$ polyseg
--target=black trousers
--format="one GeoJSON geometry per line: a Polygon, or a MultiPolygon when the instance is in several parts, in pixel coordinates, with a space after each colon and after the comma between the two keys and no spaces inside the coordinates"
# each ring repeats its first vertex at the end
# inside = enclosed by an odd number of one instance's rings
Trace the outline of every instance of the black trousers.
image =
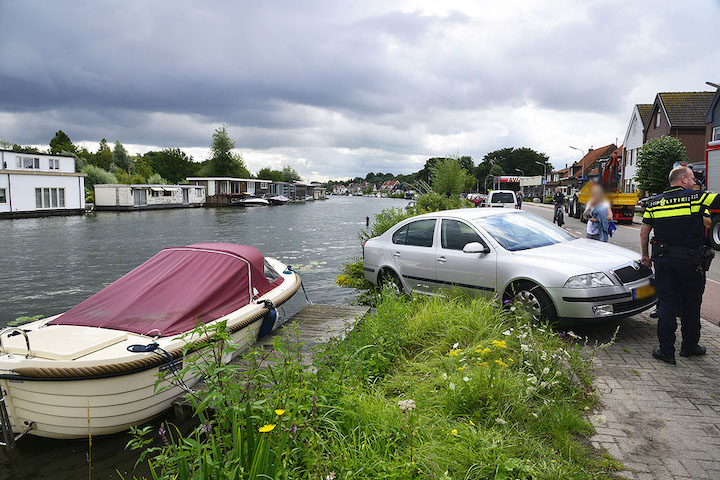
{"type": "Polygon", "coordinates": [[[666,355],[674,355],[677,324],[676,317],[679,311],[681,319],[682,349],[692,349],[697,345],[700,337],[700,312],[705,283],[705,275],[691,260],[663,257],[653,258],[656,275],[656,285],[658,297],[658,324],[657,331],[661,352],[666,355]]]}

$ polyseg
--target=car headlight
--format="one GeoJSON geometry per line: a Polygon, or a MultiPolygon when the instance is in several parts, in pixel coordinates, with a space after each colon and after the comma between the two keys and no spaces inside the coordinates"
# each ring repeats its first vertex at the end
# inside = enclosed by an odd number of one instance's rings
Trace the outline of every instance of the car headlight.
{"type": "Polygon", "coordinates": [[[564,288],[591,288],[608,286],[612,286],[614,285],[610,278],[604,273],[600,272],[595,272],[597,273],[584,274],[571,277],[565,282],[564,288]]]}

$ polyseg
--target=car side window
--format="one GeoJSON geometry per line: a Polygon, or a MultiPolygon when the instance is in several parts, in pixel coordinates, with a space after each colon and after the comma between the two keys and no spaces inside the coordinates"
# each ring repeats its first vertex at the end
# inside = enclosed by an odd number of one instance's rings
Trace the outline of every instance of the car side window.
{"type": "Polygon", "coordinates": [[[443,219],[441,226],[441,245],[443,249],[462,250],[467,243],[477,242],[486,245],[480,236],[467,224],[457,220],[447,219],[443,219]]]}
{"type": "Polygon", "coordinates": [[[419,220],[408,224],[407,227],[406,245],[426,247],[432,247],[433,243],[434,231],[436,223],[436,219],[427,219],[425,220],[419,220]]]}
{"type": "Polygon", "coordinates": [[[408,229],[408,225],[405,225],[399,229],[393,234],[392,238],[392,242],[395,244],[399,244],[403,245],[406,244],[406,240],[408,229]]]}

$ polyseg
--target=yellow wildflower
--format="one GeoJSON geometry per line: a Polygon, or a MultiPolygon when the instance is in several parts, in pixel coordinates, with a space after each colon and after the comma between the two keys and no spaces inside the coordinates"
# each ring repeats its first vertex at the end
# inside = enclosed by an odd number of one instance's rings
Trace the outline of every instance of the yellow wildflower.
{"type": "Polygon", "coordinates": [[[469,421],[470,425],[475,426],[476,426],[472,420],[470,419],[469,421]]]}
{"type": "Polygon", "coordinates": [[[506,341],[502,340],[502,341],[497,340],[493,340],[492,343],[493,346],[500,348],[507,348],[507,346],[506,341]]]}
{"type": "Polygon", "coordinates": [[[451,432],[452,435],[457,435],[458,433],[457,429],[453,429],[451,432]]]}
{"type": "Polygon", "coordinates": [[[276,409],[275,411],[276,415],[281,416],[285,413],[285,410],[281,409],[276,409]]]}
{"type": "Polygon", "coordinates": [[[264,426],[260,427],[258,431],[261,433],[266,433],[270,432],[274,429],[276,425],[274,424],[265,424],[264,426]]]}
{"type": "Polygon", "coordinates": [[[451,349],[448,355],[451,356],[457,356],[460,354],[461,350],[461,349],[457,348],[459,349],[451,349]]]}
{"type": "Polygon", "coordinates": [[[480,362],[479,361],[478,366],[486,366],[488,365],[486,361],[482,361],[484,362],[480,362]]]}
{"type": "Polygon", "coordinates": [[[465,368],[465,366],[460,366],[462,367],[458,367],[459,372],[460,371],[463,371],[465,368]]]}
{"type": "Polygon", "coordinates": [[[491,349],[486,347],[485,348],[481,348],[479,347],[476,351],[476,353],[482,354],[486,354],[491,352],[491,349]]]}
{"type": "Polygon", "coordinates": [[[502,367],[508,367],[508,363],[507,365],[502,359],[497,359],[496,358],[495,363],[502,367]]]}

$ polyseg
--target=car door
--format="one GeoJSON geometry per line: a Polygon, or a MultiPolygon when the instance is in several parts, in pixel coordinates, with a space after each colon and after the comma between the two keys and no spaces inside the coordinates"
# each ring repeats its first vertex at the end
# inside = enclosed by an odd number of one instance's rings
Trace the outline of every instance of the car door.
{"type": "Polygon", "coordinates": [[[422,219],[408,223],[393,233],[392,238],[391,254],[398,273],[402,276],[405,284],[410,290],[421,293],[432,293],[435,276],[434,253],[435,249],[434,242],[437,219],[422,219]]]}
{"type": "Polygon", "coordinates": [[[437,283],[447,287],[455,286],[472,293],[490,296],[495,293],[497,266],[497,255],[495,251],[474,227],[464,221],[446,218],[441,220],[439,240],[435,253],[435,263],[437,283]],[[463,247],[471,242],[478,242],[489,249],[489,253],[463,253],[463,247]]]}

